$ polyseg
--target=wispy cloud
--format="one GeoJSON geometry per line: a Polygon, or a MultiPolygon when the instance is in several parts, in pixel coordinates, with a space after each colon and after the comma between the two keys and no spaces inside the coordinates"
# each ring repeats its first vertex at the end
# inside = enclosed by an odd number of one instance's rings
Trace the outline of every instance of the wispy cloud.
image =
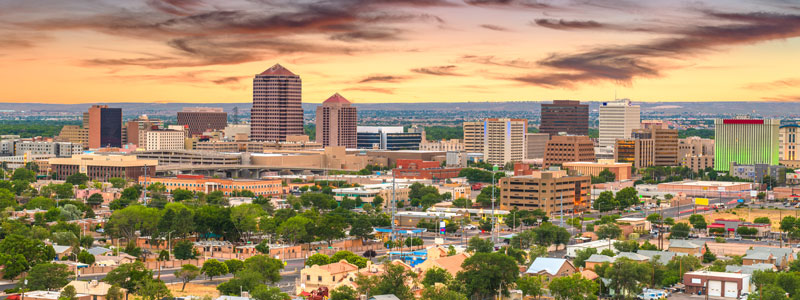
{"type": "Polygon", "coordinates": [[[501,26],[489,24],[481,24],[480,27],[491,30],[496,31],[509,31],[509,29],[501,26]]]}
{"type": "Polygon", "coordinates": [[[447,65],[445,66],[438,66],[418,68],[412,69],[411,71],[416,73],[429,75],[442,76],[464,76],[455,71],[459,68],[454,65],[447,65]]]}
{"type": "Polygon", "coordinates": [[[596,21],[571,21],[560,19],[561,20],[547,19],[534,19],[533,24],[544,27],[561,30],[572,29],[593,29],[602,28],[606,25],[600,23],[596,21]]]}
{"type": "Polygon", "coordinates": [[[393,83],[403,81],[409,78],[408,76],[386,75],[371,75],[357,82],[359,83],[380,82],[389,82],[393,83]]]}
{"type": "Polygon", "coordinates": [[[745,89],[760,90],[774,89],[787,88],[791,88],[800,87],[800,78],[788,78],[784,79],[767,82],[753,83],[744,86],[745,89]]]}

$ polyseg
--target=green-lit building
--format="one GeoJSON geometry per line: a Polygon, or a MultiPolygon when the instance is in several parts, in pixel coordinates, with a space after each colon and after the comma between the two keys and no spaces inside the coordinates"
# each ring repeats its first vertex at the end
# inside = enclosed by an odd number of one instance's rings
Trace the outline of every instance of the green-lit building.
{"type": "Polygon", "coordinates": [[[762,164],[777,165],[779,161],[779,144],[778,140],[780,121],[776,119],[715,119],[715,133],[714,170],[728,172],[731,162],[746,165],[762,164]]]}

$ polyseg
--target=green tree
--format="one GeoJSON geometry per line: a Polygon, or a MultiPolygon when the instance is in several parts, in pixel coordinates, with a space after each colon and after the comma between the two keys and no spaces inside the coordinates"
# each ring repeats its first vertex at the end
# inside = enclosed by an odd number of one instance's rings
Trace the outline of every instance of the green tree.
{"type": "Polygon", "coordinates": [[[77,256],[78,261],[85,264],[90,265],[92,265],[95,261],[95,256],[91,254],[85,250],[81,250],[81,251],[77,256]]]}
{"type": "Polygon", "coordinates": [[[346,285],[343,285],[331,290],[329,300],[358,300],[358,295],[357,291],[346,285]]]}
{"type": "Polygon", "coordinates": [[[189,264],[184,264],[179,270],[175,271],[174,276],[182,281],[182,286],[181,291],[184,292],[186,283],[193,280],[197,278],[201,273],[200,269],[196,266],[189,264]]]}
{"type": "Polygon", "coordinates": [[[224,275],[229,273],[228,270],[227,265],[215,259],[209,259],[204,262],[201,269],[201,273],[209,277],[210,280],[213,280],[213,277],[224,275]]]}
{"type": "Polygon", "coordinates": [[[47,210],[52,208],[56,206],[54,201],[52,199],[45,197],[40,196],[32,199],[26,203],[24,207],[27,209],[38,209],[47,210]]]}
{"type": "Polygon", "coordinates": [[[117,177],[113,177],[108,179],[108,182],[111,183],[114,188],[116,188],[121,189],[125,187],[126,183],[125,179],[117,177]]]}
{"type": "Polygon", "coordinates": [[[331,263],[331,258],[327,255],[320,253],[316,253],[311,256],[306,260],[305,265],[307,266],[320,265],[318,266],[326,265],[330,263],[331,263]]]}
{"type": "Polygon", "coordinates": [[[613,192],[609,191],[603,191],[593,203],[593,208],[602,212],[610,211],[618,207],[619,205],[618,201],[614,197],[613,192]]]}
{"type": "Polygon", "coordinates": [[[313,224],[311,220],[305,217],[301,216],[295,216],[290,218],[281,224],[278,228],[278,232],[285,240],[290,242],[294,244],[298,242],[307,241],[311,239],[307,230],[308,227],[313,227],[313,224]]]}
{"type": "Polygon", "coordinates": [[[284,293],[277,287],[272,287],[262,284],[257,286],[251,293],[251,297],[256,300],[289,300],[292,298],[288,294],[284,293]]]}
{"type": "Polygon", "coordinates": [[[104,201],[103,197],[101,193],[95,193],[93,194],[87,198],[87,204],[88,204],[93,207],[96,207],[102,204],[104,201]]]}
{"type": "Polygon", "coordinates": [[[192,242],[188,240],[181,240],[174,244],[173,249],[173,254],[176,259],[183,260],[188,259],[192,259],[196,258],[196,251],[192,242]]]}
{"type": "Polygon", "coordinates": [[[66,286],[60,293],[58,299],[59,300],[73,300],[77,299],[77,294],[76,290],[74,286],[66,286]]]}
{"type": "Polygon", "coordinates": [[[123,299],[123,295],[120,288],[116,285],[112,285],[108,290],[106,297],[106,300],[121,300],[123,299]]]}
{"type": "Polygon", "coordinates": [[[633,187],[626,187],[617,192],[615,196],[616,201],[619,209],[625,209],[629,207],[638,203],[640,199],[637,197],[638,191],[633,187]]]}
{"type": "Polygon", "coordinates": [[[320,218],[318,218],[314,231],[319,240],[326,241],[330,247],[333,240],[340,239],[345,237],[345,229],[347,226],[347,224],[342,216],[334,214],[329,213],[324,215],[320,218]]]}
{"type": "Polygon", "coordinates": [[[705,248],[705,252],[703,255],[703,263],[710,263],[714,262],[717,258],[715,254],[711,252],[706,243],[705,248]]]}
{"type": "Polygon", "coordinates": [[[281,260],[276,259],[263,255],[257,255],[249,258],[244,261],[244,270],[257,272],[261,277],[261,283],[266,284],[276,284],[281,278],[280,271],[285,267],[281,260]]]}
{"type": "Polygon", "coordinates": [[[524,296],[531,296],[537,299],[544,294],[544,284],[541,276],[523,276],[518,279],[516,283],[517,284],[517,288],[521,290],[524,296]]]}
{"type": "Polygon", "coordinates": [[[68,270],[67,265],[51,263],[41,263],[32,267],[25,278],[28,282],[25,288],[28,290],[56,290],[62,288],[69,283],[69,277],[73,274],[68,270]]]}
{"type": "Polygon", "coordinates": [[[244,262],[240,260],[236,259],[229,259],[224,261],[224,262],[228,268],[229,273],[234,274],[238,273],[240,270],[244,269],[244,262]]]}
{"type": "Polygon", "coordinates": [[[173,197],[173,200],[177,202],[188,200],[190,200],[194,198],[194,192],[188,190],[182,189],[173,189],[171,193],[173,197]]]}
{"type": "Polygon", "coordinates": [[[613,224],[606,224],[601,226],[594,232],[598,235],[599,240],[600,239],[615,239],[619,237],[622,233],[622,230],[617,226],[613,224]]]}
{"type": "Polygon", "coordinates": [[[430,287],[423,289],[421,300],[469,300],[466,296],[462,294],[444,287],[430,287]]]}
{"type": "Polygon", "coordinates": [[[619,241],[614,243],[614,246],[618,251],[623,252],[637,252],[639,249],[639,245],[638,241],[634,240],[628,240],[626,241],[619,241]]]}
{"type": "Polygon", "coordinates": [[[585,261],[592,255],[597,254],[597,250],[598,249],[589,247],[581,250],[582,249],[577,250],[575,256],[573,263],[574,262],[575,267],[585,267],[585,261]]]}
{"type": "Polygon", "coordinates": [[[260,253],[269,255],[270,251],[270,248],[267,240],[262,240],[260,243],[255,246],[255,249],[260,253]]]}
{"type": "Polygon", "coordinates": [[[373,227],[370,221],[368,216],[362,215],[358,215],[355,220],[351,226],[349,233],[350,236],[354,236],[359,238],[363,240],[368,239],[373,237],[372,233],[373,231],[373,227]]]}
{"type": "Polygon", "coordinates": [[[771,224],[771,221],[769,217],[759,217],[754,219],[753,223],[762,224],[771,224]]]}
{"type": "Polygon", "coordinates": [[[15,169],[10,179],[12,181],[20,180],[28,182],[35,182],[36,180],[36,173],[30,170],[23,168],[17,168],[19,169],[15,169]]]}
{"type": "Polygon", "coordinates": [[[79,185],[84,184],[91,179],[86,174],[82,173],[76,173],[68,176],[67,175],[66,182],[71,184],[74,185],[79,185]]]}
{"type": "Polygon", "coordinates": [[[624,258],[618,258],[611,267],[606,270],[604,276],[612,282],[608,285],[616,291],[620,291],[624,295],[635,295],[647,281],[650,272],[646,264],[642,264],[623,257],[624,258]]]}
{"type": "Polygon", "coordinates": [[[452,275],[446,270],[438,267],[434,267],[429,269],[425,272],[424,278],[421,283],[426,287],[430,287],[435,285],[436,283],[440,283],[445,284],[452,280],[452,275]]]}
{"type": "Polygon", "coordinates": [[[165,298],[172,297],[171,293],[163,281],[156,279],[148,278],[140,283],[138,288],[139,294],[143,300],[157,300],[165,298]]]}
{"type": "Polygon", "coordinates": [[[694,214],[689,217],[689,221],[695,229],[706,229],[707,225],[705,219],[702,215],[694,214]]]}
{"type": "Polygon", "coordinates": [[[121,265],[109,272],[103,280],[107,283],[112,285],[116,285],[127,290],[127,293],[137,293],[146,280],[152,280],[153,274],[142,262],[138,261],[135,262],[121,265]]]}
{"type": "Polygon", "coordinates": [[[670,239],[677,238],[687,238],[691,229],[687,223],[678,223],[674,225],[673,225],[670,230],[670,239]]]}
{"type": "Polygon", "coordinates": [[[470,252],[477,253],[489,253],[494,251],[494,246],[491,241],[487,239],[483,239],[478,236],[473,236],[468,242],[468,246],[466,250],[470,252]]]}
{"type": "Polygon", "coordinates": [[[509,285],[515,282],[519,275],[519,270],[514,259],[501,253],[494,252],[492,253],[478,253],[466,259],[462,264],[462,271],[457,274],[456,278],[459,282],[463,282],[465,286],[465,290],[467,294],[475,297],[482,298],[493,295],[499,291],[502,295],[508,295],[508,289],[509,285]]]}
{"type": "Polygon", "coordinates": [[[548,284],[548,288],[556,300],[580,300],[597,299],[596,294],[598,290],[598,285],[593,281],[586,279],[579,274],[573,274],[569,276],[556,277],[548,284]]]}

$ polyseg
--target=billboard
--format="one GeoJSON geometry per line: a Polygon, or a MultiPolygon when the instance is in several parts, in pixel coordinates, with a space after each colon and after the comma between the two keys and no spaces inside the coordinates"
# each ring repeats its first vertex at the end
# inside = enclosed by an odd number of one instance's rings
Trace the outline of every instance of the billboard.
{"type": "Polygon", "coordinates": [[[709,199],[707,198],[695,198],[695,205],[709,205],[709,199]]]}

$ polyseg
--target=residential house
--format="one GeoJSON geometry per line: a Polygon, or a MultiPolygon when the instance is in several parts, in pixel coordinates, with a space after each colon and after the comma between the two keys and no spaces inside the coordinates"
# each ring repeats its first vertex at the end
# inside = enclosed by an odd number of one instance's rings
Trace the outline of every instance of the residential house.
{"type": "Polygon", "coordinates": [[[615,258],[600,254],[593,254],[586,260],[585,261],[585,269],[592,270],[594,270],[597,265],[600,265],[604,263],[613,263],[615,258]]]}
{"type": "Polygon", "coordinates": [[[727,265],[725,271],[731,273],[750,274],[752,275],[754,271],[778,271],[774,264],[768,264],[758,263],[760,264],[746,265],[739,266],[737,265],[727,265]]]}
{"type": "Polygon", "coordinates": [[[111,252],[111,250],[107,248],[96,246],[97,247],[93,247],[87,250],[87,252],[95,256],[105,255],[106,254],[110,252],[111,252]]]}
{"type": "Polygon", "coordinates": [[[464,261],[471,256],[467,253],[461,253],[450,256],[447,256],[447,250],[440,247],[433,247],[428,250],[428,254],[425,261],[415,266],[421,274],[432,268],[437,267],[448,271],[454,278],[458,272],[462,270],[461,266],[464,261]]]}
{"type": "Polygon", "coordinates": [[[795,254],[791,248],[758,247],[755,247],[747,251],[745,257],[743,257],[743,265],[751,265],[759,263],[772,263],[779,269],[785,269],[795,258],[795,254]],[[764,259],[766,256],[762,253],[769,253],[772,259],[764,259]]]}
{"type": "Polygon", "coordinates": [[[678,256],[686,256],[689,254],[685,253],[665,251],[643,250],[638,250],[637,254],[647,256],[652,260],[657,258],[657,260],[660,264],[665,265],[669,263],[673,259],[678,256]]]}
{"type": "Polygon", "coordinates": [[[632,261],[641,263],[648,262],[650,261],[650,257],[633,252],[620,252],[614,257],[615,261],[620,258],[626,258],[632,261]]]}
{"type": "Polygon", "coordinates": [[[110,266],[117,266],[122,264],[131,263],[135,261],[136,257],[124,253],[120,253],[120,255],[115,256],[105,255],[95,256],[95,266],[103,266],[101,267],[110,266]]]}
{"type": "Polygon", "coordinates": [[[68,258],[68,257],[72,255],[72,251],[73,247],[71,246],[64,246],[53,244],[53,248],[55,251],[56,256],[56,260],[64,260],[68,258]]]}
{"type": "MultiPolygon", "coordinates": [[[[86,281],[82,281],[74,280],[67,284],[69,286],[73,286],[78,294],[83,294],[90,295],[90,300],[105,300],[109,290],[112,285],[102,282],[96,280],[86,281]]],[[[121,293],[125,294],[126,290],[124,289],[120,289],[121,293]]]]}
{"type": "Polygon", "coordinates": [[[685,253],[691,255],[700,256],[705,253],[705,242],[701,241],[680,240],[676,239],[677,240],[669,240],[669,246],[668,251],[673,252],[681,253],[685,253]]]}
{"type": "Polygon", "coordinates": [[[548,282],[557,277],[569,276],[576,272],[576,269],[572,263],[566,259],[559,258],[537,257],[525,273],[528,275],[541,275],[545,276],[545,281],[548,282]]]}
{"type": "MultiPolygon", "coordinates": [[[[21,295],[21,299],[32,300],[58,300],[60,296],[60,291],[29,291],[31,292],[26,292],[21,295]]],[[[86,294],[77,293],[74,300],[92,300],[91,296],[86,294]]]]}
{"type": "Polygon", "coordinates": [[[687,294],[696,294],[707,289],[708,296],[715,297],[722,297],[732,299],[737,299],[744,293],[749,293],[751,285],[751,275],[747,274],[702,271],[686,272],[683,277],[683,283],[685,286],[687,294]]]}
{"type": "Polygon", "coordinates": [[[302,292],[310,292],[321,287],[326,287],[330,290],[332,290],[339,286],[348,275],[358,272],[359,268],[355,265],[350,263],[345,260],[341,260],[341,261],[328,264],[323,266],[315,265],[301,269],[300,280],[300,285],[297,286],[296,294],[300,294],[302,292]]]}

